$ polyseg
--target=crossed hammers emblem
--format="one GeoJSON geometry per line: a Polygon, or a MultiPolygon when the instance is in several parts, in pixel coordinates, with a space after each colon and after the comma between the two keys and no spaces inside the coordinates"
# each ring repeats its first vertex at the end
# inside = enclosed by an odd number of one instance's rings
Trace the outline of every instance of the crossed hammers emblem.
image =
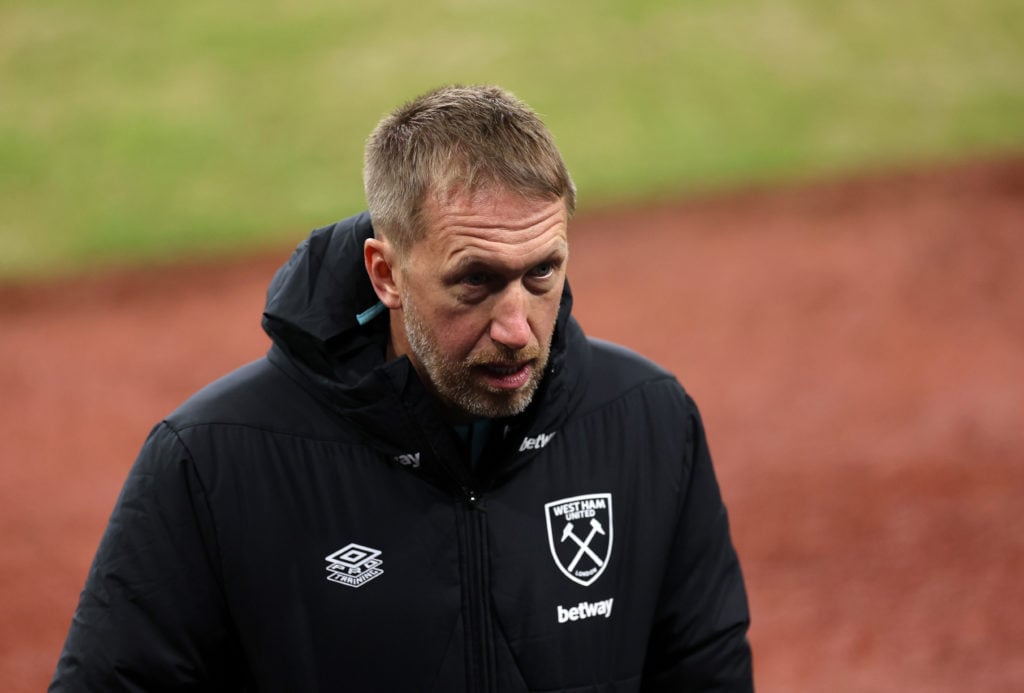
{"type": "Polygon", "coordinates": [[[590,549],[590,544],[597,534],[605,535],[606,533],[600,522],[594,517],[590,522],[591,529],[585,540],[582,540],[573,532],[573,522],[568,522],[564,528],[562,534],[560,542],[564,542],[568,539],[571,539],[580,547],[575,556],[566,569],[571,573],[584,555],[589,556],[596,564],[599,567],[603,566],[604,562],[594,551],[590,549]]]}

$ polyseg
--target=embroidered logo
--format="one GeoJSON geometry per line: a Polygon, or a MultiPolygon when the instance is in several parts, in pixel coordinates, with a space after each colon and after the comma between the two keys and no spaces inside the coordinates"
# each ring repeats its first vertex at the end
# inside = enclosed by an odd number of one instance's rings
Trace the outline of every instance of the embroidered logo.
{"type": "Polygon", "coordinates": [[[545,504],[545,512],[549,545],[553,559],[563,574],[571,580],[585,587],[593,584],[605,570],[611,555],[613,538],[612,499],[611,493],[600,493],[565,498],[545,504]]]}
{"type": "Polygon", "coordinates": [[[611,615],[614,598],[609,598],[605,600],[594,602],[588,602],[582,601],[577,605],[568,608],[561,605],[556,605],[558,623],[564,623],[571,621],[584,620],[592,617],[601,616],[609,619],[611,615]]]}
{"type": "Polygon", "coordinates": [[[415,453],[403,454],[393,457],[394,461],[403,466],[409,466],[413,468],[419,468],[420,464],[421,452],[413,452],[415,453]]]}
{"type": "Polygon", "coordinates": [[[556,431],[549,434],[542,433],[535,437],[524,437],[518,450],[521,452],[528,450],[541,449],[545,447],[555,435],[556,431]]]}
{"type": "Polygon", "coordinates": [[[328,562],[327,569],[327,580],[351,587],[358,588],[377,577],[383,574],[382,562],[379,558],[381,551],[357,544],[351,543],[324,558],[328,562]]]}

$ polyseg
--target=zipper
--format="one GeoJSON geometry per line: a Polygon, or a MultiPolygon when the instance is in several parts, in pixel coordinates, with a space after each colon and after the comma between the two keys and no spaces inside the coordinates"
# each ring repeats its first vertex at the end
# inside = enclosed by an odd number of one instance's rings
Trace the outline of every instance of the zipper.
{"type": "Polygon", "coordinates": [[[464,613],[466,621],[467,655],[466,659],[468,691],[495,691],[494,650],[488,564],[488,547],[485,509],[477,493],[466,489],[465,502],[458,504],[466,529],[464,535],[464,613]]]}

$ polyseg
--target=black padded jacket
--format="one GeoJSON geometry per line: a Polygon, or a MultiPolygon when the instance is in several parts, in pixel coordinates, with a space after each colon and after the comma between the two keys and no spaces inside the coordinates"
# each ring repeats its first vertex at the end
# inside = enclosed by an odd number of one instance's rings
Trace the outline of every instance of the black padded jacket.
{"type": "Polygon", "coordinates": [[[752,682],[745,589],[697,408],[671,374],[626,349],[586,337],[570,314],[572,297],[566,285],[544,381],[525,414],[492,422],[475,465],[457,433],[447,425],[407,359],[384,360],[388,324],[362,268],[362,244],[373,230],[366,213],[314,231],[273,278],[263,322],[274,343],[267,355],[199,391],[151,432],[125,483],[92,566],[51,686],[53,691],[750,691],[752,682]]]}

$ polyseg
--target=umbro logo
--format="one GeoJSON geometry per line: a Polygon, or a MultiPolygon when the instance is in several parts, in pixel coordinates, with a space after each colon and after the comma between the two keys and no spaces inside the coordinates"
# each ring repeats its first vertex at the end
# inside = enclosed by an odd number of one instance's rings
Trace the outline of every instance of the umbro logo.
{"type": "Polygon", "coordinates": [[[360,587],[370,581],[383,574],[382,562],[379,558],[381,551],[354,543],[350,543],[326,557],[328,574],[327,579],[332,582],[356,588],[360,587]]]}
{"type": "Polygon", "coordinates": [[[542,449],[547,445],[556,434],[555,432],[548,434],[542,433],[535,437],[525,437],[522,442],[519,451],[522,452],[527,450],[542,449]]]}

